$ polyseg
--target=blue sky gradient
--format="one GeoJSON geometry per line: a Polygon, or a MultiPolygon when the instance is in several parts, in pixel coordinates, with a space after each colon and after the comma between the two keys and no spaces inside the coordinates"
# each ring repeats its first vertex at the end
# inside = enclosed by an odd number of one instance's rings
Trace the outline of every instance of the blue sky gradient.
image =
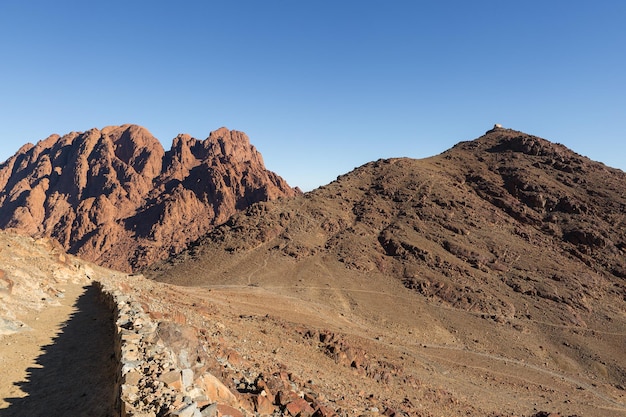
{"type": "Polygon", "coordinates": [[[460,141],[478,137],[496,123],[562,143],[578,153],[626,170],[626,1],[444,1],[432,2],[410,1],[124,1],[95,2],[73,1],[5,1],[0,3],[0,161],[4,161],[27,142],[36,142],[50,135],[128,123],[144,125],[169,149],[172,139],[180,132],[202,139],[221,126],[246,132],[264,157],[267,167],[306,191],[329,182],[363,163],[383,157],[406,156],[420,158],[440,153],[460,141]]]}

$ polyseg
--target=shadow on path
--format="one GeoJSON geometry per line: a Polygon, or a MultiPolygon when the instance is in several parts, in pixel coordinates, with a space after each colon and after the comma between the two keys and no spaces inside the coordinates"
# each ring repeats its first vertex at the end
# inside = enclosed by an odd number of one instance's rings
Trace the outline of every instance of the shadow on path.
{"type": "Polygon", "coordinates": [[[64,324],[52,344],[43,347],[43,352],[37,359],[38,367],[28,368],[28,381],[16,383],[28,396],[21,398],[8,398],[4,400],[12,405],[0,412],[0,417],[75,416],[114,417],[115,385],[116,365],[114,359],[114,338],[113,313],[98,299],[99,291],[94,284],[84,287],[85,291],[77,300],[74,306],[76,310],[64,324]]]}

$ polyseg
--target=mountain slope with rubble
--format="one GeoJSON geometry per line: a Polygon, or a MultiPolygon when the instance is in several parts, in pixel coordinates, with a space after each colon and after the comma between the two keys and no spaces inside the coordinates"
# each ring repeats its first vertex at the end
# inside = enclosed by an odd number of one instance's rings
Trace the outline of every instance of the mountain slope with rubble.
{"type": "Polygon", "coordinates": [[[401,158],[371,162],[318,189],[294,199],[257,204],[234,216],[180,253],[144,271],[152,279],[190,287],[189,291],[234,294],[231,302],[254,304],[251,321],[259,321],[264,311],[277,312],[293,321],[300,311],[285,312],[273,297],[285,297],[304,306],[315,305],[320,319],[308,321],[291,341],[307,344],[351,370],[363,391],[378,397],[383,393],[391,408],[413,415],[441,409],[448,415],[531,415],[545,409],[567,415],[623,415],[625,411],[626,359],[623,347],[626,335],[625,230],[626,174],[584,157],[558,144],[510,129],[495,128],[476,140],[463,142],[440,155],[420,160],[401,158]]]}

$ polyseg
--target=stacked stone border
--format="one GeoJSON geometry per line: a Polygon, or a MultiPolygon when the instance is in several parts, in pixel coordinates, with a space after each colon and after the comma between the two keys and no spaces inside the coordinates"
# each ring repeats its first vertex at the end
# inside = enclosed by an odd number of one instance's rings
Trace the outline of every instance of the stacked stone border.
{"type": "Polygon", "coordinates": [[[237,399],[228,388],[207,371],[199,374],[198,370],[179,366],[180,358],[159,338],[159,324],[146,313],[139,302],[108,283],[96,282],[101,301],[113,311],[115,323],[115,358],[117,365],[115,384],[115,415],[123,417],[152,417],[169,416],[192,417],[210,417],[218,415],[218,407],[231,407],[231,415],[244,415],[237,407],[237,399]]]}
{"type": "Polygon", "coordinates": [[[197,339],[191,328],[174,322],[158,320],[145,311],[141,303],[122,289],[132,284],[113,278],[95,282],[101,300],[112,312],[115,323],[114,357],[117,367],[114,387],[115,401],[114,417],[244,417],[248,416],[335,417],[347,415],[338,412],[322,394],[300,389],[301,384],[294,375],[285,371],[278,371],[270,375],[257,375],[250,381],[233,380],[237,385],[237,391],[232,391],[208,370],[212,361],[231,369],[227,359],[214,358],[197,339]]]}

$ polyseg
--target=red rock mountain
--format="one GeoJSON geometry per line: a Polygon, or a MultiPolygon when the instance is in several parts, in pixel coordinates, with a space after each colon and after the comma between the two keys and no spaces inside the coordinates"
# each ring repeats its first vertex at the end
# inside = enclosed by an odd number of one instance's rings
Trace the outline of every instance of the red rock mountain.
{"type": "Polygon", "coordinates": [[[256,202],[297,195],[301,191],[292,188],[279,176],[265,168],[262,158],[244,133],[223,128],[213,131],[206,140],[199,140],[185,134],[176,137],[167,153],[158,140],[146,129],[135,125],[122,125],[90,130],[83,133],[72,132],[64,136],[53,135],[35,145],[27,144],[0,166],[0,228],[13,230],[35,236],[53,237],[69,252],[106,266],[126,271],[134,270],[176,252],[236,212],[256,202]]]}

